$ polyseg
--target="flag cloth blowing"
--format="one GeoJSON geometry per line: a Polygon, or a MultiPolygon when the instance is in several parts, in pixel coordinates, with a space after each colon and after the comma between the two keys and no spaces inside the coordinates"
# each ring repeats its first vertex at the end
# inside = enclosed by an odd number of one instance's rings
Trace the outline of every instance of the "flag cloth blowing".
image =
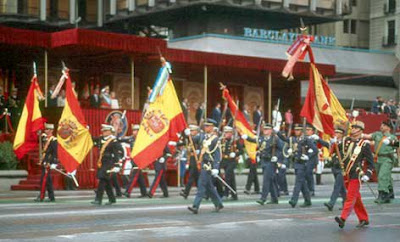
{"type": "MultiPolygon", "coordinates": [[[[253,138],[255,138],[255,134],[252,131],[252,129],[250,125],[243,114],[238,108],[237,106],[232,99],[227,88],[223,88],[223,98],[228,101],[228,105],[232,114],[236,114],[235,125],[238,130],[240,130],[240,133],[248,135],[248,137],[253,138]]],[[[248,155],[253,163],[256,162],[256,158],[257,144],[246,141],[244,141],[245,147],[248,155]]]]}
{"type": "Polygon", "coordinates": [[[314,63],[310,63],[310,75],[309,86],[305,102],[301,111],[301,116],[306,118],[309,123],[313,125],[316,129],[322,133],[327,134],[332,136],[334,133],[334,125],[338,123],[342,123],[347,122],[347,118],[346,113],[342,106],[326,82],[322,77],[319,72],[314,63]]]}
{"type": "Polygon", "coordinates": [[[62,72],[66,81],[66,95],[65,106],[59,121],[57,133],[58,147],[58,157],[61,163],[67,172],[71,172],[77,169],[78,166],[82,163],[86,156],[93,146],[93,142],[81,109],[79,103],[73,90],[71,81],[68,70],[62,72]]]}
{"type": "Polygon", "coordinates": [[[45,120],[42,116],[39,106],[39,97],[41,92],[38,83],[36,74],[34,75],[31,81],[31,83],[26,99],[16,133],[13,146],[14,151],[18,159],[21,159],[24,155],[35,147],[38,143],[38,137],[37,132],[43,129],[45,120]]]}
{"type": "Polygon", "coordinates": [[[170,140],[177,139],[177,133],[183,131],[187,125],[172,81],[169,75],[170,70],[170,66],[168,62],[164,62],[164,64],[161,68],[149,98],[149,104],[143,116],[137,138],[134,146],[131,155],[138,167],[142,169],[153,163],[156,159],[162,156],[164,148],[170,140]]]}

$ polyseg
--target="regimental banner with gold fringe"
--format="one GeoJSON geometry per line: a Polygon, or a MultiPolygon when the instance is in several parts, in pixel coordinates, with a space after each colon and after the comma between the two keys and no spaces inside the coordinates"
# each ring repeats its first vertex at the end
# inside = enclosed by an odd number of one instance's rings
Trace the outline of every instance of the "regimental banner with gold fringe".
{"type": "Polygon", "coordinates": [[[57,133],[58,147],[58,157],[61,163],[67,172],[71,172],[77,169],[77,168],[83,161],[93,146],[93,142],[90,134],[80,106],[73,89],[68,70],[63,70],[63,78],[65,79],[66,89],[66,95],[65,106],[59,121],[57,133]]]}
{"type": "MultiPolygon", "coordinates": [[[[249,137],[254,139],[255,135],[252,131],[252,129],[250,125],[247,121],[243,113],[239,110],[237,106],[232,99],[227,88],[224,88],[223,91],[222,95],[224,99],[228,102],[228,105],[232,114],[232,115],[236,115],[235,120],[235,124],[234,124],[241,134],[245,134],[249,137]]],[[[252,142],[244,141],[244,144],[247,152],[253,164],[256,162],[256,158],[257,144],[252,142]]]]}
{"type": "Polygon", "coordinates": [[[35,74],[31,80],[31,84],[27,96],[19,122],[14,141],[13,148],[16,155],[18,159],[21,159],[24,155],[35,147],[38,143],[38,137],[37,132],[43,129],[45,120],[42,116],[39,106],[39,99],[41,92],[37,81],[37,77],[35,74]]]}
{"type": "Polygon", "coordinates": [[[187,125],[172,81],[169,75],[170,69],[169,63],[164,61],[163,66],[160,70],[158,76],[148,100],[149,104],[144,114],[131,156],[138,167],[142,169],[153,163],[156,159],[162,156],[164,148],[170,140],[177,140],[177,133],[183,131],[187,125]]]}
{"type": "Polygon", "coordinates": [[[337,123],[342,123],[347,122],[347,117],[345,111],[336,97],[326,82],[322,77],[319,72],[314,63],[310,63],[310,78],[308,92],[300,115],[306,118],[309,123],[313,125],[316,129],[322,133],[327,134],[332,136],[334,133],[334,125],[337,123]]]}

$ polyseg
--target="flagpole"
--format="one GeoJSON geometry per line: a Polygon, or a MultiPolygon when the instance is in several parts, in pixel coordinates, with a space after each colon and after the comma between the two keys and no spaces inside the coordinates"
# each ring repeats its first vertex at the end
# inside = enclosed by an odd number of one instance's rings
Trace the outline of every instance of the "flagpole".
{"type": "Polygon", "coordinates": [[[204,68],[204,120],[208,119],[207,118],[207,92],[208,78],[208,74],[207,65],[205,65],[204,68]]]}
{"type": "Polygon", "coordinates": [[[48,91],[48,54],[46,49],[44,52],[44,73],[45,89],[45,106],[47,109],[48,105],[48,97],[47,99],[48,91]]]}
{"type": "Polygon", "coordinates": [[[134,107],[134,82],[135,68],[135,64],[133,59],[131,59],[131,108],[133,111],[134,107]]]}
{"type": "Polygon", "coordinates": [[[272,99],[272,79],[271,72],[269,72],[268,77],[268,123],[271,123],[271,115],[272,99]]]}

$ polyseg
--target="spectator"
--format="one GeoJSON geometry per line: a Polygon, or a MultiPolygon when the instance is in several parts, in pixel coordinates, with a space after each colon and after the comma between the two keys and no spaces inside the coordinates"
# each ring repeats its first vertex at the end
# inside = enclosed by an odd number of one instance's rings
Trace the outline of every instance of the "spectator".
{"type": "Polygon", "coordinates": [[[198,104],[198,108],[196,110],[196,119],[198,126],[199,124],[200,126],[201,120],[204,116],[204,104],[202,103],[200,104],[198,104]]]}
{"type": "Polygon", "coordinates": [[[65,89],[62,89],[60,92],[60,93],[57,98],[57,107],[64,107],[65,105],[66,93],[65,89]]]}
{"type": "Polygon", "coordinates": [[[395,101],[392,99],[389,100],[390,117],[392,119],[397,119],[397,112],[396,112],[397,110],[395,101]]]}
{"type": "Polygon", "coordinates": [[[247,104],[245,104],[243,110],[243,114],[245,118],[247,121],[248,122],[250,122],[250,118],[249,107],[247,104]]]}
{"type": "Polygon", "coordinates": [[[105,86],[101,91],[101,102],[100,107],[103,108],[111,108],[111,103],[110,90],[109,86],[105,86]]]}
{"type": "Polygon", "coordinates": [[[257,105],[255,111],[253,113],[253,123],[255,127],[256,130],[257,128],[257,127],[259,124],[261,120],[262,114],[262,113],[260,105],[257,105]]]}
{"type": "Polygon", "coordinates": [[[285,119],[286,125],[290,126],[291,125],[293,124],[293,115],[291,109],[289,108],[285,114],[285,119]]]}
{"type": "Polygon", "coordinates": [[[95,108],[99,108],[100,106],[100,102],[101,104],[99,94],[99,87],[97,86],[94,90],[92,95],[90,97],[90,107],[95,108]]]}
{"type": "Polygon", "coordinates": [[[50,107],[57,107],[57,99],[55,98],[51,98],[52,94],[53,94],[56,87],[55,83],[54,85],[53,83],[50,87],[50,89],[47,94],[47,106],[50,107]]]}
{"type": "Polygon", "coordinates": [[[383,100],[382,102],[382,97],[380,96],[378,96],[375,101],[374,101],[372,105],[371,112],[375,114],[378,114],[382,112],[381,107],[382,109],[383,100]]]}
{"type": "Polygon", "coordinates": [[[274,128],[279,129],[281,126],[282,120],[282,116],[280,110],[279,112],[279,108],[277,104],[276,106],[275,104],[274,109],[272,113],[272,123],[274,127],[274,128]]]}
{"type": "Polygon", "coordinates": [[[116,95],[114,91],[112,91],[110,96],[111,100],[111,108],[114,109],[119,109],[119,103],[117,98],[116,100],[116,95]]]}
{"type": "Polygon", "coordinates": [[[212,111],[211,116],[211,118],[215,120],[217,122],[217,126],[219,126],[219,124],[221,121],[221,115],[222,117],[221,108],[221,104],[219,103],[217,103],[212,111]]]}

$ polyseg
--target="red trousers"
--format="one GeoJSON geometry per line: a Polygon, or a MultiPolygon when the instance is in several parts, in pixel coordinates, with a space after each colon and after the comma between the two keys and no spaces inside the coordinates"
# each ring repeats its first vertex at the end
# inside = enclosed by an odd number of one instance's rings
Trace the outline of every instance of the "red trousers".
{"type": "Polygon", "coordinates": [[[347,193],[347,197],[345,202],[343,208],[341,215],[341,218],[345,220],[347,219],[354,207],[354,210],[359,220],[360,221],[364,220],[365,221],[369,221],[368,215],[366,210],[361,199],[360,188],[360,183],[358,179],[352,179],[348,182],[346,182],[347,193]]]}

